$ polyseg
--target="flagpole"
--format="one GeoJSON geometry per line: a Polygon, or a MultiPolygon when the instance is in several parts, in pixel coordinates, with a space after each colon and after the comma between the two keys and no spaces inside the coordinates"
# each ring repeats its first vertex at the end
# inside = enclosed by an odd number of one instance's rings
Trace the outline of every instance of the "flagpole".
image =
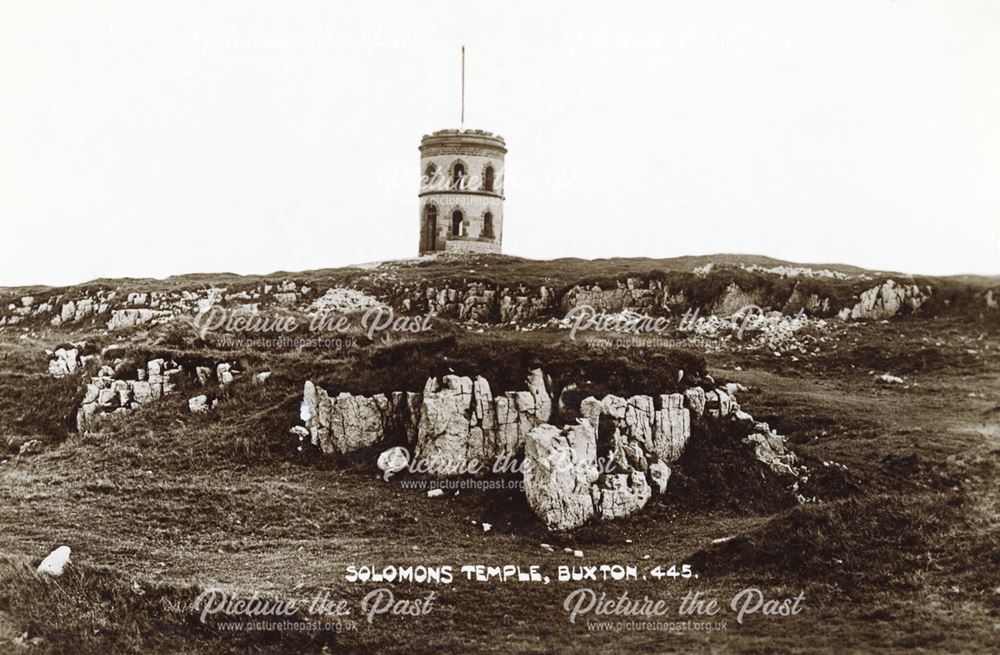
{"type": "Polygon", "coordinates": [[[461,103],[460,126],[460,130],[464,130],[464,102],[465,80],[465,51],[464,44],[461,48],[461,103]]]}

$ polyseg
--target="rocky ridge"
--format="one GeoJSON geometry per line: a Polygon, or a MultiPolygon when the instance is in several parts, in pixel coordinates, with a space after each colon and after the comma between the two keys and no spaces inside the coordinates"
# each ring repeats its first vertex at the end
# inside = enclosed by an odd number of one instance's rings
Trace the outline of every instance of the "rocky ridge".
{"type": "Polygon", "coordinates": [[[309,380],[305,383],[301,415],[311,442],[328,454],[349,455],[369,448],[385,450],[380,460],[399,459],[399,446],[404,446],[435,475],[483,474],[495,461],[523,456],[522,472],[528,503],[551,530],[575,529],[591,519],[610,520],[627,516],[642,509],[654,493],[665,493],[672,469],[692,437],[692,419],[705,430],[716,421],[736,422],[744,433],[744,452],[771,474],[787,477],[793,492],[802,473],[794,454],[785,447],[785,439],[741,409],[733,396],[736,389],[692,387],[681,393],[623,398],[615,395],[578,399],[577,389],[568,386],[555,403],[543,372],[534,368],[525,380],[526,390],[492,395],[487,379],[451,375],[429,379],[422,393],[404,392],[366,396],[343,393],[332,395],[309,380]],[[562,428],[552,423],[560,419],[562,428]]]}

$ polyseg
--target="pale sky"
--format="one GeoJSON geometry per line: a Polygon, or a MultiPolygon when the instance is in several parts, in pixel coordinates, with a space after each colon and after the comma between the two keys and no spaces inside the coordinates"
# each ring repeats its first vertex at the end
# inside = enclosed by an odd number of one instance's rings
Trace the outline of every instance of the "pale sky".
{"type": "Polygon", "coordinates": [[[466,127],[499,132],[508,143],[503,251],[532,258],[638,256],[662,257],[723,252],[755,253],[804,262],[838,262],[917,273],[1000,273],[1000,1],[843,1],[473,2],[83,1],[0,0],[0,285],[79,283],[93,278],[226,271],[245,273],[300,270],[415,256],[418,243],[419,140],[433,130],[458,127],[460,44],[467,47],[466,127]]]}

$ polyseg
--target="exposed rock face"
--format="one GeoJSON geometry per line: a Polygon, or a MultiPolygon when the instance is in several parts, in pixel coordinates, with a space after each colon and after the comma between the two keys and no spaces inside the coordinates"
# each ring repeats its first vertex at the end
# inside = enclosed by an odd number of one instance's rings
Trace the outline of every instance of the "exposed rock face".
{"type": "Polygon", "coordinates": [[[637,278],[628,278],[623,282],[619,282],[615,288],[605,289],[595,285],[590,287],[576,286],[569,290],[563,298],[562,307],[567,312],[574,308],[586,305],[592,307],[596,312],[613,313],[621,312],[624,310],[647,311],[666,306],[665,290],[658,280],[645,281],[637,278]]]}
{"type": "Polygon", "coordinates": [[[745,308],[753,306],[758,307],[765,304],[763,296],[759,290],[754,290],[748,291],[741,288],[735,283],[731,283],[713,305],[713,313],[722,316],[730,316],[745,308]]]}
{"type": "Polygon", "coordinates": [[[610,430],[609,453],[598,452],[599,457],[608,461],[609,465],[591,490],[596,514],[600,518],[607,520],[623,517],[642,509],[651,496],[654,485],[661,493],[665,490],[670,471],[666,463],[676,461],[683,452],[691,434],[690,411],[685,406],[685,396],[681,394],[664,394],[658,397],[659,409],[652,396],[638,395],[627,399],[610,394],[599,400],[593,397],[585,398],[580,404],[580,414],[597,435],[606,429],[610,430]]]}
{"type": "Polygon", "coordinates": [[[830,313],[830,298],[822,298],[815,293],[808,293],[803,291],[800,283],[796,283],[792,293],[786,301],[781,310],[784,314],[794,314],[800,311],[813,315],[823,316],[830,313]]]}
{"type": "Polygon", "coordinates": [[[467,377],[446,375],[440,383],[433,378],[429,379],[423,394],[418,427],[418,438],[415,453],[416,457],[429,462],[432,470],[444,474],[460,473],[468,462],[481,465],[484,446],[484,435],[482,429],[473,418],[473,382],[467,377]]]}
{"type": "Polygon", "coordinates": [[[761,462],[767,465],[773,472],[783,475],[798,476],[795,466],[797,460],[794,454],[787,450],[785,446],[785,438],[764,425],[767,431],[755,432],[743,440],[753,447],[755,457],[761,462]]]}
{"type": "Polygon", "coordinates": [[[613,395],[606,396],[601,401],[589,396],[581,402],[580,412],[591,424],[595,431],[599,430],[601,417],[605,417],[623,439],[622,448],[631,447],[635,460],[641,460],[638,454],[653,455],[658,460],[673,462],[680,456],[690,436],[690,412],[684,405],[684,396],[680,394],[666,394],[659,396],[660,409],[655,408],[654,399],[649,396],[636,396],[626,399],[613,395]]]}
{"type": "Polygon", "coordinates": [[[477,282],[471,282],[461,287],[429,287],[418,291],[419,295],[406,298],[401,302],[405,311],[431,311],[440,316],[484,323],[517,323],[530,321],[555,312],[556,306],[553,294],[544,286],[534,290],[523,287],[500,287],[477,282]]]}
{"type": "Polygon", "coordinates": [[[635,470],[629,473],[621,473],[603,476],[600,484],[592,487],[595,508],[599,516],[606,521],[627,516],[643,508],[651,496],[652,491],[643,472],[635,470]]]}
{"type": "Polygon", "coordinates": [[[50,320],[52,325],[57,326],[63,323],[74,321],[77,322],[94,315],[99,310],[106,311],[106,306],[103,306],[90,298],[84,298],[77,300],[72,300],[62,305],[59,315],[50,320]]]}
{"type": "Polygon", "coordinates": [[[799,465],[796,455],[786,447],[787,438],[779,434],[765,422],[757,422],[748,412],[741,410],[733,395],[727,394],[726,390],[719,388],[706,393],[706,401],[700,410],[692,410],[695,416],[710,421],[722,420],[736,422],[748,435],[741,440],[749,449],[754,458],[766,466],[772,473],[788,477],[791,481],[791,489],[798,491],[798,480],[803,479],[804,469],[799,465]]]}
{"type": "Polygon", "coordinates": [[[668,481],[672,471],[669,466],[662,462],[657,462],[649,466],[649,476],[654,489],[661,494],[665,493],[668,481]]]}
{"type": "Polygon", "coordinates": [[[872,288],[862,293],[859,301],[853,308],[841,310],[839,316],[843,319],[882,319],[891,318],[905,308],[912,312],[918,309],[930,298],[930,288],[925,292],[916,285],[898,285],[894,280],[890,279],[883,284],[872,288]]]}
{"type": "Polygon", "coordinates": [[[334,398],[311,382],[305,382],[303,416],[315,445],[319,445],[326,453],[346,454],[381,443],[394,435],[413,448],[417,457],[434,463],[434,471],[443,474],[465,472],[470,461],[485,467],[494,458],[513,454],[523,447],[528,433],[535,427],[546,422],[552,414],[552,401],[541,370],[530,372],[526,381],[527,391],[509,392],[495,398],[486,379],[448,375],[439,380],[430,378],[422,393],[396,392],[389,398],[381,394],[370,398],[343,393],[334,398]]]}
{"type": "Polygon", "coordinates": [[[579,527],[595,515],[594,499],[591,488],[598,478],[596,443],[595,433],[589,422],[581,420],[576,426],[565,426],[562,430],[551,425],[541,425],[533,429],[526,440],[523,469],[525,494],[532,509],[551,530],[565,530],[579,527]]]}
{"type": "Polygon", "coordinates": [[[35,318],[47,320],[53,327],[88,321],[94,322],[110,314],[107,324],[109,330],[164,323],[180,316],[192,316],[220,304],[232,309],[257,312],[262,304],[282,304],[295,303],[304,310],[315,313],[329,309],[336,311],[347,311],[378,301],[359,291],[336,288],[329,291],[325,301],[310,305],[316,295],[309,286],[299,286],[295,281],[287,280],[277,284],[261,283],[253,287],[234,290],[218,287],[163,291],[136,291],[121,293],[114,289],[76,290],[80,295],[69,296],[57,293],[50,295],[43,301],[35,296],[20,296],[17,303],[9,303],[6,310],[0,306],[0,327],[35,318]]]}
{"type": "MultiPolygon", "coordinates": [[[[474,474],[488,468],[491,458],[515,454],[523,446],[525,457],[522,469],[528,502],[551,530],[573,530],[593,518],[608,520],[625,517],[642,509],[654,493],[665,493],[672,473],[670,465],[681,458],[692,436],[692,418],[697,417],[699,429],[711,429],[715,421],[737,422],[749,455],[764,464],[772,473],[797,479],[801,473],[783,438],[742,410],[727,388],[691,388],[682,393],[624,398],[610,394],[601,399],[590,396],[580,401],[577,421],[560,428],[550,424],[553,414],[552,398],[542,370],[532,370],[525,382],[528,389],[493,397],[487,380],[453,375],[429,379],[422,393],[397,393],[367,397],[343,393],[333,398],[310,381],[305,384],[302,417],[314,442],[326,452],[344,454],[380,444],[393,437],[404,439],[434,475],[474,474]]],[[[389,449],[379,459],[379,468],[385,471],[406,451],[389,449]]],[[[739,385],[728,385],[731,392],[746,390],[739,385]]]]}
{"type": "Polygon", "coordinates": [[[307,380],[305,384],[302,416],[310,435],[312,444],[319,447],[327,454],[346,454],[381,443],[387,436],[403,433],[407,444],[412,446],[416,440],[416,428],[413,410],[418,404],[419,394],[397,392],[388,396],[381,394],[370,397],[345,393],[332,397],[326,391],[307,380]]]}
{"type": "MultiPolygon", "coordinates": [[[[546,424],[532,430],[527,441],[523,468],[525,491],[532,508],[552,530],[565,530],[578,528],[593,517],[610,520],[627,516],[643,508],[654,492],[650,480],[661,494],[665,490],[671,469],[652,452],[645,453],[643,443],[654,444],[653,425],[655,414],[652,398],[639,395],[628,400],[609,394],[601,402],[592,397],[585,399],[581,405],[583,416],[575,426],[567,425],[562,430],[546,424]],[[613,471],[602,473],[598,466],[597,428],[604,414],[617,423],[613,437],[613,471]],[[647,457],[654,458],[652,464],[647,463],[647,457]]],[[[677,403],[683,397],[677,394],[677,403]]]]}
{"type": "Polygon", "coordinates": [[[704,414],[706,402],[706,395],[704,390],[700,387],[693,387],[686,390],[684,393],[687,404],[690,409],[695,415],[700,416],[704,414]]]}
{"type": "Polygon", "coordinates": [[[685,396],[679,394],[660,395],[661,403],[661,409],[655,412],[652,451],[663,462],[671,463],[676,461],[681,455],[691,435],[690,418],[690,411],[684,407],[685,396]]]}
{"type": "Polygon", "coordinates": [[[138,325],[163,323],[171,319],[174,315],[169,311],[165,311],[142,308],[140,309],[117,309],[112,311],[112,315],[107,325],[108,330],[113,330],[125,328],[134,327],[138,325]]]}
{"type": "MultiPolygon", "coordinates": [[[[369,398],[364,396],[342,393],[332,399],[329,410],[329,427],[330,441],[335,450],[343,454],[374,445],[381,440],[389,427],[390,411],[389,399],[383,393],[369,398]]],[[[324,450],[328,448],[321,443],[324,450]]]]}
{"type": "Polygon", "coordinates": [[[146,367],[137,371],[137,380],[128,380],[116,379],[114,369],[106,366],[87,385],[83,402],[77,413],[77,427],[80,432],[98,432],[109,417],[119,416],[175,390],[180,377],[184,374],[183,368],[171,360],[155,359],[148,362],[146,367]]]}
{"type": "Polygon", "coordinates": [[[79,348],[75,347],[67,349],[59,347],[55,350],[50,359],[48,365],[48,371],[51,376],[56,377],[63,377],[75,373],[79,367],[85,363],[84,358],[81,358],[79,348]]]}
{"type": "Polygon", "coordinates": [[[741,263],[739,267],[746,271],[768,273],[788,278],[809,277],[807,278],[822,277],[840,279],[848,279],[850,276],[842,272],[826,269],[820,269],[809,267],[780,265],[771,267],[767,267],[756,264],[749,264],[741,263]]]}
{"type": "Polygon", "coordinates": [[[311,304],[310,309],[317,312],[327,312],[344,314],[384,306],[379,300],[358,290],[338,287],[329,289],[311,304]]]}

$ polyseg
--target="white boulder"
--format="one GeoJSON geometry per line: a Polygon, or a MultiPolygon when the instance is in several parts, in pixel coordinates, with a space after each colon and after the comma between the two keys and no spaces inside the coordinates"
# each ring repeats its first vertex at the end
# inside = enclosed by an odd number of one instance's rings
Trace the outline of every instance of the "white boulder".
{"type": "Polygon", "coordinates": [[[188,400],[188,404],[189,410],[193,413],[200,413],[208,411],[210,407],[209,401],[207,395],[198,395],[188,400]]]}
{"type": "Polygon", "coordinates": [[[406,468],[409,461],[409,456],[406,449],[398,446],[386,450],[378,456],[377,464],[378,468],[383,472],[383,479],[387,481],[396,473],[406,468]]]}
{"type": "Polygon", "coordinates": [[[48,555],[39,565],[35,571],[39,574],[44,574],[54,577],[58,577],[62,576],[67,565],[71,563],[71,550],[69,546],[64,545],[57,548],[48,555]]]}

